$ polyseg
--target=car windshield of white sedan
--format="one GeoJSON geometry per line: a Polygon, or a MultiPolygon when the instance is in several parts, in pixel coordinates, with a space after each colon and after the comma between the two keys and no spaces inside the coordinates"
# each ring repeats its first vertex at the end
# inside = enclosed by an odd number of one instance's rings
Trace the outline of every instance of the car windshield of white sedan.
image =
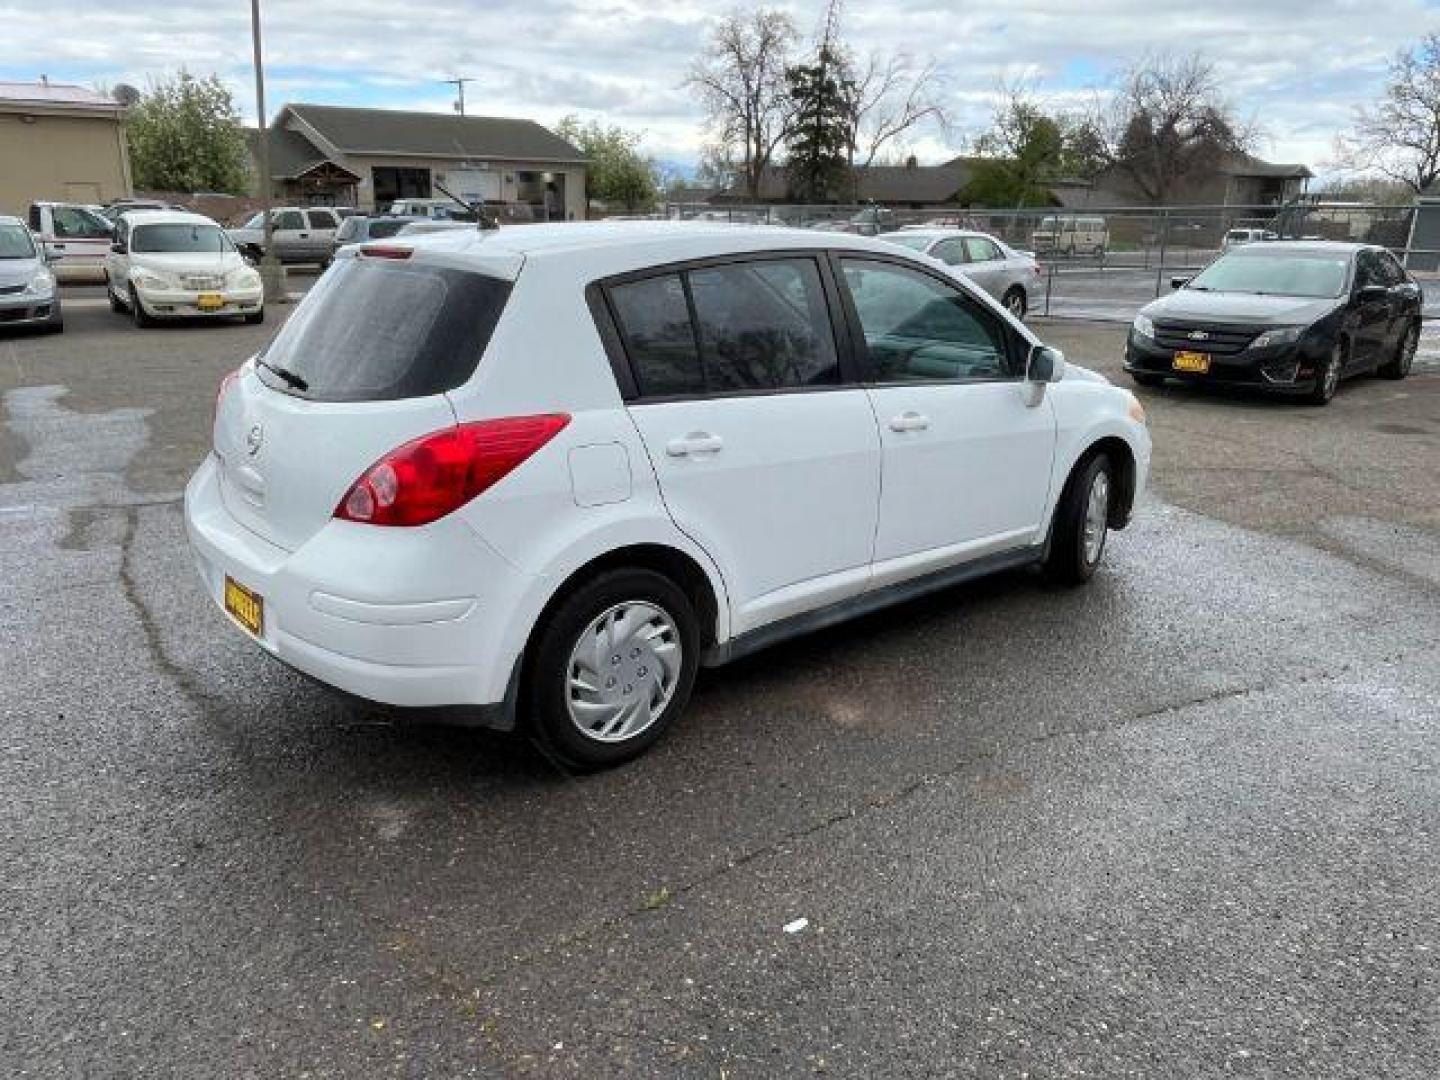
{"type": "Polygon", "coordinates": [[[28,231],[18,224],[4,223],[0,225],[0,259],[32,259],[36,257],[36,251],[28,231]]]}
{"type": "Polygon", "coordinates": [[[136,226],[131,241],[131,250],[136,253],[188,253],[221,252],[233,250],[233,246],[220,228],[209,224],[164,223],[136,226]]]}
{"type": "Polygon", "coordinates": [[[1342,256],[1319,254],[1239,254],[1223,257],[1210,265],[1189,283],[1188,288],[1201,291],[1230,292],[1315,298],[1337,298],[1343,293],[1347,277],[1348,260],[1342,256]]]}

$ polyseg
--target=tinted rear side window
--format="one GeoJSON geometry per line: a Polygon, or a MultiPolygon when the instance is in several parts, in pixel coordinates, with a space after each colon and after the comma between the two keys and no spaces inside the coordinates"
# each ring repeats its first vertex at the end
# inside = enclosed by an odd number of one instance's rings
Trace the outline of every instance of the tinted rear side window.
{"type": "Polygon", "coordinates": [[[379,239],[393,236],[401,230],[409,221],[401,219],[383,220],[370,222],[368,233],[368,239],[379,239]]]}
{"type": "Polygon", "coordinates": [[[667,274],[616,286],[611,291],[612,302],[642,396],[651,397],[702,393],[705,388],[704,374],[700,364],[683,285],[679,274],[667,274]]]}
{"type": "Polygon", "coordinates": [[[744,263],[690,271],[689,279],[698,323],[709,393],[838,384],[838,361],[818,268],[811,259],[744,263]]]}
{"type": "MultiPolygon", "coordinates": [[[[317,283],[263,355],[266,362],[299,375],[309,386],[300,396],[319,401],[376,401],[428,396],[456,388],[472,376],[510,294],[511,283],[473,272],[403,260],[341,259],[317,283]]],[[[287,385],[262,367],[259,376],[274,389],[289,391],[287,385]]]]}

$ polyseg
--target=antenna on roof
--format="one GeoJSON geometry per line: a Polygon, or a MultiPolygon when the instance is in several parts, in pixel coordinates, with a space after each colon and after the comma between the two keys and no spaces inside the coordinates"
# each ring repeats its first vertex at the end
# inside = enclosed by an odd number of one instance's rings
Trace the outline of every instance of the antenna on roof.
{"type": "Polygon", "coordinates": [[[458,96],[454,106],[455,111],[461,116],[465,116],[465,84],[478,80],[472,77],[457,77],[440,81],[456,86],[458,96]]]}

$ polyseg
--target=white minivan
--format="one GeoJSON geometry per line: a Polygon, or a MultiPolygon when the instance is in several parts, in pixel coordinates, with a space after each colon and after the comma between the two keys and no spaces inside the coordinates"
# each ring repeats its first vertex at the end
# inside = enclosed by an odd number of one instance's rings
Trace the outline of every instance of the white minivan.
{"type": "Polygon", "coordinates": [[[1093,215],[1051,215],[1043,218],[1032,234],[1032,244],[1036,251],[1074,255],[1081,254],[1103,256],[1111,243],[1105,217],[1093,215]]]}
{"type": "Polygon", "coordinates": [[[1037,564],[1058,581],[1084,582],[1100,563],[1108,530],[1125,526],[1148,471],[1151,441],[1136,397],[1064,359],[957,272],[881,240],[812,231],[670,222],[556,224],[499,232],[464,230],[344,247],[271,343],[221,383],[211,452],[185,490],[185,520],[205,589],[236,628],[289,665],[360,697],[403,706],[464,706],[470,719],[506,730],[521,724],[554,754],[581,769],[615,764],[647,749],[684,709],[698,667],[719,665],[785,638],[995,570],[1037,564]]]}

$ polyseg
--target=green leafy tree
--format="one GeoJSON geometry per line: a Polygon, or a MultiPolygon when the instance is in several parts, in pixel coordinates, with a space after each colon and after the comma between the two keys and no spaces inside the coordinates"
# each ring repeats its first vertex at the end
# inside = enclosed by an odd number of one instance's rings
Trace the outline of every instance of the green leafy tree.
{"type": "Polygon", "coordinates": [[[1018,208],[1047,205],[1050,201],[1049,185],[1058,177],[1065,152],[1065,132],[1060,121],[1043,113],[1038,106],[1018,95],[1012,95],[998,110],[990,129],[977,140],[977,149],[983,157],[972,168],[972,177],[961,198],[970,205],[1018,208]]]}
{"type": "Polygon", "coordinates": [[[826,40],[820,46],[812,62],[792,65],[786,74],[791,107],[787,171],[791,196],[799,201],[813,203],[829,201],[846,188],[849,170],[850,116],[853,85],[847,75],[847,65],[826,40]]]}
{"type": "Polygon", "coordinates": [[[654,161],[639,151],[640,135],[617,126],[605,126],[594,120],[584,124],[574,115],[563,119],[557,127],[557,133],[581,150],[588,160],[586,185],[588,198],[612,205],[622,206],[628,211],[648,209],[655,205],[660,187],[659,171],[654,161]]]}
{"type": "Polygon", "coordinates": [[[229,91],[214,74],[198,78],[182,70],[175,78],[153,83],[126,114],[126,131],[135,185],[144,189],[187,192],[208,191],[242,194],[248,188],[249,157],[239,113],[229,91]]]}

